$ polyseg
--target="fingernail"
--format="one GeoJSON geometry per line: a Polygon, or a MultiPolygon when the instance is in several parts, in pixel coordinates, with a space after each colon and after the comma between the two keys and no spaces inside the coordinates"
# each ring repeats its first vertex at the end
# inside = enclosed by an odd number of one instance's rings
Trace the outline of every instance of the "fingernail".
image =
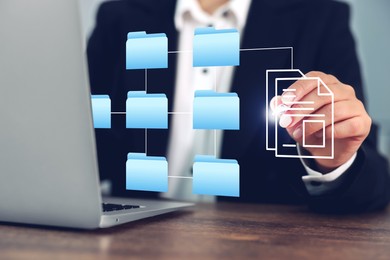
{"type": "Polygon", "coordinates": [[[301,138],[303,134],[302,129],[301,127],[298,127],[294,130],[293,135],[294,139],[299,139],[301,138]]]}
{"type": "Polygon", "coordinates": [[[278,106],[274,109],[273,113],[274,111],[274,114],[278,115],[282,115],[283,114],[287,111],[288,111],[290,107],[284,104],[278,106]]]}
{"type": "Polygon", "coordinates": [[[293,95],[282,95],[282,96],[281,98],[283,103],[293,102],[292,101],[294,100],[295,96],[293,95]]]}
{"type": "Polygon", "coordinates": [[[279,122],[279,125],[284,128],[288,127],[292,122],[292,118],[291,117],[286,115],[282,115],[279,122]]]}
{"type": "Polygon", "coordinates": [[[272,98],[270,102],[270,107],[272,111],[274,111],[277,104],[277,96],[276,96],[272,98]]]}

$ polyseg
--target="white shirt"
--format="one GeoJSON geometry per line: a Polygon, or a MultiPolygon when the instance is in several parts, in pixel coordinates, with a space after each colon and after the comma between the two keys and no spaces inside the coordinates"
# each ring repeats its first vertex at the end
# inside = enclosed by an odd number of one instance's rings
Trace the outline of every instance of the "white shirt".
{"type": "MultiPolygon", "coordinates": [[[[214,155],[218,157],[220,153],[223,131],[203,130],[192,130],[192,115],[194,94],[195,90],[215,90],[219,92],[230,92],[234,70],[234,66],[205,68],[192,66],[192,49],[194,30],[198,27],[214,26],[216,29],[237,28],[241,36],[245,26],[251,0],[232,0],[219,8],[211,15],[202,10],[197,0],[178,0],[175,16],[175,25],[179,33],[179,52],[174,97],[172,129],[170,135],[168,151],[169,175],[174,176],[188,177],[192,176],[191,169],[195,155],[214,155]]],[[[339,176],[353,163],[354,157],[348,162],[331,173],[324,175],[311,169],[302,161],[308,175],[302,178],[310,194],[318,195],[337,187],[339,176]],[[316,186],[311,185],[312,181],[320,182],[324,185],[316,186]]],[[[201,196],[192,194],[192,182],[190,178],[178,178],[170,177],[169,182],[169,192],[161,194],[164,197],[184,200],[203,201],[214,201],[214,196],[201,196]]]]}

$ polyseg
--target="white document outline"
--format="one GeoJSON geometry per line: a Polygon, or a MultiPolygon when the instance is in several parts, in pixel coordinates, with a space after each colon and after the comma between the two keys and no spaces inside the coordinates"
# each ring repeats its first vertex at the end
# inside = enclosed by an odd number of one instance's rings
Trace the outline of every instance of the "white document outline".
{"type": "MultiPolygon", "coordinates": [[[[334,159],[334,94],[324,82],[318,77],[307,77],[299,70],[267,70],[266,73],[266,113],[267,120],[266,121],[266,150],[271,150],[275,151],[275,157],[290,158],[302,158],[325,159],[334,159]],[[284,80],[317,80],[317,92],[318,96],[330,96],[332,100],[331,101],[331,151],[330,155],[321,156],[305,155],[290,155],[278,154],[278,131],[278,121],[277,119],[278,115],[274,114],[275,134],[275,147],[270,147],[268,142],[269,138],[269,101],[272,99],[268,96],[269,94],[268,72],[300,72],[303,76],[300,78],[295,77],[291,78],[275,78],[275,93],[277,93],[277,82],[284,80]],[[322,94],[321,90],[321,85],[325,88],[327,92],[322,94]]],[[[326,117],[322,114],[296,114],[293,116],[314,117],[326,117]]],[[[325,148],[325,134],[323,135],[323,142],[324,146],[310,145],[304,147],[311,148],[325,148]]],[[[289,144],[283,144],[283,147],[297,147],[297,145],[289,144]]],[[[323,121],[325,126],[325,120],[311,120],[313,121],[323,121]]],[[[310,120],[303,120],[303,122],[310,121],[310,120]]],[[[313,104],[312,102],[308,103],[304,102],[307,104],[313,104]]],[[[326,129],[323,129],[324,133],[326,129]]]]}
{"type": "Polygon", "coordinates": [[[266,70],[266,150],[273,151],[277,150],[276,149],[275,147],[270,147],[269,142],[269,114],[270,110],[269,103],[271,101],[272,97],[269,97],[269,73],[286,72],[297,72],[303,76],[301,77],[305,77],[305,75],[298,69],[268,69],[270,70],[266,70]]]}

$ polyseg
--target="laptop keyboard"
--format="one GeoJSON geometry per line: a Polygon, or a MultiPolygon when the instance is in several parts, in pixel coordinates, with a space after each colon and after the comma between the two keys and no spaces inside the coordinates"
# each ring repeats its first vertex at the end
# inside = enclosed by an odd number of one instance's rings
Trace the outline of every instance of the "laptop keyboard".
{"type": "Polygon", "coordinates": [[[132,205],[118,204],[106,203],[102,203],[103,211],[103,212],[107,212],[123,210],[134,209],[140,208],[140,206],[138,205],[132,205]]]}

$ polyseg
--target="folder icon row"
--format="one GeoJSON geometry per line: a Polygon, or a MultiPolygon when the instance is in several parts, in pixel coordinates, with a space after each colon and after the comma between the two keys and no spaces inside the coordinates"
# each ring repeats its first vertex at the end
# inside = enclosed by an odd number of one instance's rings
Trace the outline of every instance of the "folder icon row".
{"type": "MultiPolygon", "coordinates": [[[[193,194],[236,197],[240,196],[240,168],[237,160],[223,159],[217,159],[213,156],[197,155],[194,160],[193,171],[193,194]]],[[[168,192],[168,163],[165,157],[153,156],[148,156],[144,153],[128,153],[126,165],[126,189],[131,190],[161,192],[168,192]]]]}
{"type": "MultiPolygon", "coordinates": [[[[195,92],[193,108],[193,129],[212,129],[235,130],[239,130],[239,118],[240,108],[239,99],[236,93],[219,93],[209,90],[200,90],[195,92]]],[[[144,91],[129,91],[126,103],[126,128],[157,129],[168,129],[168,101],[165,94],[149,94],[144,91]]],[[[91,95],[94,126],[96,128],[111,128],[111,101],[109,95],[91,95]]]]}
{"type": "Polygon", "coordinates": [[[147,94],[146,91],[129,91],[128,94],[126,104],[126,128],[133,128],[168,129],[168,102],[167,98],[165,94],[147,94]]]}
{"type": "Polygon", "coordinates": [[[196,156],[194,161],[193,170],[193,193],[196,194],[221,196],[240,197],[240,192],[239,184],[240,174],[239,165],[236,160],[218,159],[212,156],[196,156]]]}
{"type": "MultiPolygon", "coordinates": [[[[213,27],[208,27],[204,28],[199,28],[195,29],[193,43],[193,67],[222,66],[239,66],[240,60],[240,37],[237,29],[225,29],[217,30],[213,27]]],[[[126,47],[126,70],[143,69],[147,69],[168,68],[168,40],[165,33],[160,33],[148,34],[144,31],[138,31],[136,32],[129,32],[127,36],[126,47]]]]}
{"type": "Polygon", "coordinates": [[[126,189],[129,190],[147,191],[162,192],[168,192],[168,165],[167,161],[165,157],[147,156],[143,153],[129,153],[127,158],[126,167],[126,189]]]}
{"type": "Polygon", "coordinates": [[[111,101],[109,96],[107,95],[91,95],[92,111],[94,127],[97,128],[111,128],[111,101]]]}
{"type": "Polygon", "coordinates": [[[165,33],[147,34],[144,30],[139,32],[132,32],[128,33],[126,45],[126,70],[141,69],[145,69],[168,68],[168,41],[165,33]]]}
{"type": "Polygon", "coordinates": [[[208,27],[204,28],[199,28],[195,29],[195,33],[193,43],[193,67],[222,66],[239,66],[240,61],[240,37],[238,31],[235,29],[225,29],[217,30],[212,27],[208,27]]]}
{"type": "Polygon", "coordinates": [[[238,95],[235,93],[217,93],[211,90],[199,90],[195,92],[195,96],[193,106],[193,129],[214,129],[235,130],[239,130],[240,126],[240,103],[238,95]]]}

